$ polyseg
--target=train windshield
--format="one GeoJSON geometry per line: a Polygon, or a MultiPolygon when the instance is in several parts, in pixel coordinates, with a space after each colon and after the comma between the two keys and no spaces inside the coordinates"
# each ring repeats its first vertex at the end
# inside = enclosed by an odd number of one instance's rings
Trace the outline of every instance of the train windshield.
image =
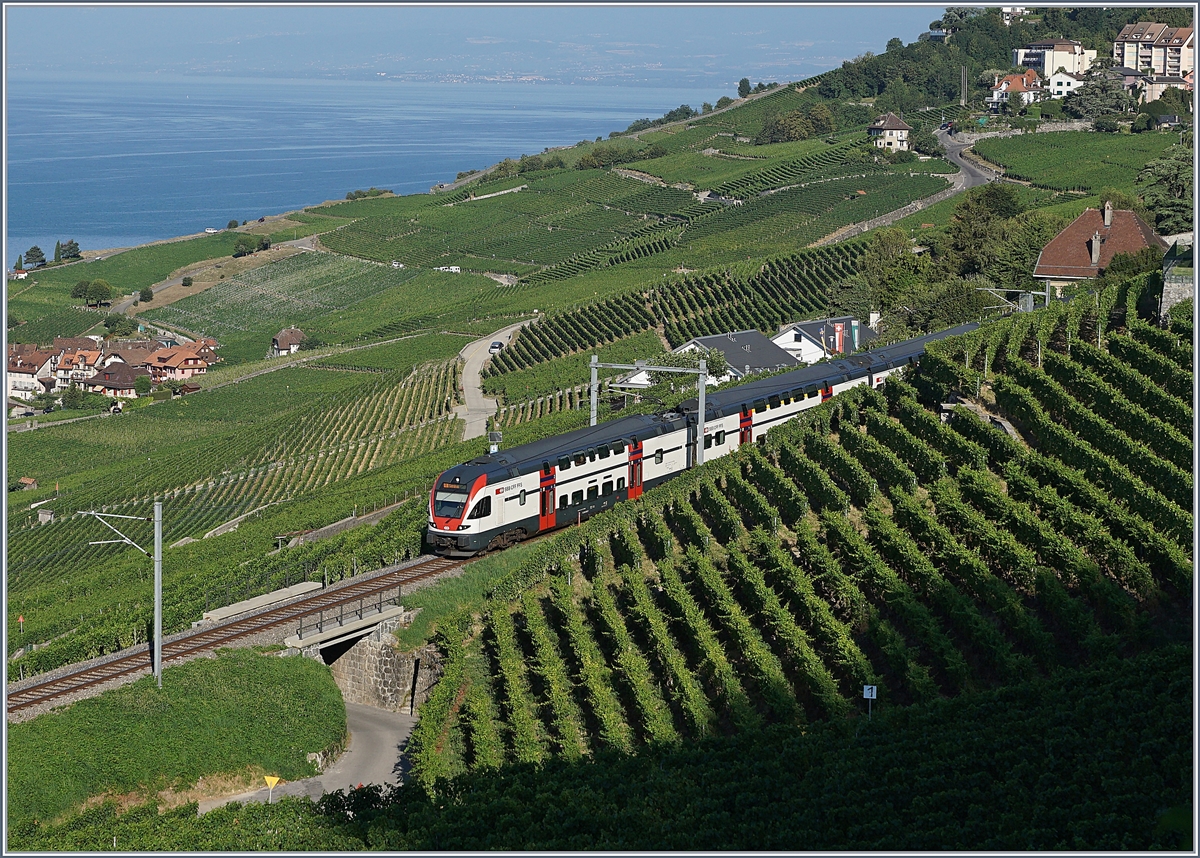
{"type": "Polygon", "coordinates": [[[438,517],[453,518],[461,518],[469,493],[465,490],[452,490],[443,488],[436,491],[434,498],[434,515],[438,517]]]}

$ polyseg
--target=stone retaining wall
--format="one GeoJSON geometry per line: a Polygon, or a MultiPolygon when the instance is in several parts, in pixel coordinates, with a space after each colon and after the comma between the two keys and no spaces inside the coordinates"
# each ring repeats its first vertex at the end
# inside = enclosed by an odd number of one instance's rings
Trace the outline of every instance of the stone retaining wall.
{"type": "Polygon", "coordinates": [[[428,697],[431,689],[444,672],[436,645],[428,644],[410,652],[397,651],[395,637],[385,631],[365,637],[347,651],[331,665],[331,672],[346,701],[395,712],[415,712],[428,697]]]}

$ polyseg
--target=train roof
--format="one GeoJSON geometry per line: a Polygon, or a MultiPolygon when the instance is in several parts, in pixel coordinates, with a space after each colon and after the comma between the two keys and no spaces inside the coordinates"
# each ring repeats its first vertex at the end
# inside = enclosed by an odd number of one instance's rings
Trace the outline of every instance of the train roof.
{"type": "MultiPolygon", "coordinates": [[[[795,370],[714,392],[706,395],[706,419],[728,413],[754,401],[787,390],[839,380],[845,375],[851,378],[860,377],[875,367],[897,366],[923,354],[928,343],[971,331],[979,327],[977,323],[970,323],[940,332],[832,360],[828,360],[795,370]]],[[[692,398],[681,404],[681,411],[694,414],[698,407],[698,399],[692,398]]]]}
{"type": "Polygon", "coordinates": [[[607,442],[634,437],[644,441],[681,427],[684,423],[681,415],[671,413],[660,415],[639,414],[607,421],[549,437],[493,453],[487,453],[451,470],[466,468],[476,472],[503,473],[506,477],[515,475],[512,471],[526,472],[530,469],[540,468],[542,461],[554,459],[561,455],[607,442]]]}

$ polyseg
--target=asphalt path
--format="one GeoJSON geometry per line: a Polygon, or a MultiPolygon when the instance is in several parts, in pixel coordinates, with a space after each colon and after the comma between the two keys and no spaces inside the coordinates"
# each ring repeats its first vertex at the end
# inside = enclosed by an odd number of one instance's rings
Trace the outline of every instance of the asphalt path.
{"type": "Polygon", "coordinates": [[[484,436],[487,431],[487,420],[496,413],[498,405],[496,399],[483,396],[481,385],[481,372],[490,355],[489,350],[492,342],[499,341],[507,347],[516,331],[534,320],[528,319],[508,326],[469,344],[459,352],[465,363],[462,379],[465,404],[456,406],[455,414],[467,422],[463,440],[484,436]]]}
{"type": "Polygon", "coordinates": [[[350,735],[349,747],[326,771],[315,777],[289,782],[280,782],[271,793],[266,787],[237,795],[205,800],[199,803],[200,814],[235,801],[243,803],[256,802],[263,803],[284,796],[306,796],[315,801],[325,793],[372,784],[387,785],[402,783],[410,769],[403,754],[418,717],[404,713],[397,713],[353,703],[346,703],[347,724],[350,735]]]}
{"type": "Polygon", "coordinates": [[[934,134],[945,151],[949,161],[957,166],[964,175],[962,189],[977,187],[988,183],[996,179],[998,174],[984,169],[973,163],[962,156],[962,152],[971,147],[972,143],[956,141],[945,129],[940,129],[934,134]]]}

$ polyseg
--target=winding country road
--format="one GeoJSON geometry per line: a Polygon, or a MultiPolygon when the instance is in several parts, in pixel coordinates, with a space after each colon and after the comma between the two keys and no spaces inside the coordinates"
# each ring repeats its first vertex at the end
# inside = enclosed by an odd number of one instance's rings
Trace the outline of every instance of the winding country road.
{"type": "Polygon", "coordinates": [[[465,362],[462,381],[465,404],[456,406],[455,413],[467,423],[463,440],[486,435],[488,418],[494,416],[498,408],[496,399],[483,396],[481,385],[481,372],[489,357],[489,349],[492,342],[498,341],[508,345],[516,331],[534,319],[528,319],[508,326],[469,344],[460,351],[460,356],[465,362]]]}

